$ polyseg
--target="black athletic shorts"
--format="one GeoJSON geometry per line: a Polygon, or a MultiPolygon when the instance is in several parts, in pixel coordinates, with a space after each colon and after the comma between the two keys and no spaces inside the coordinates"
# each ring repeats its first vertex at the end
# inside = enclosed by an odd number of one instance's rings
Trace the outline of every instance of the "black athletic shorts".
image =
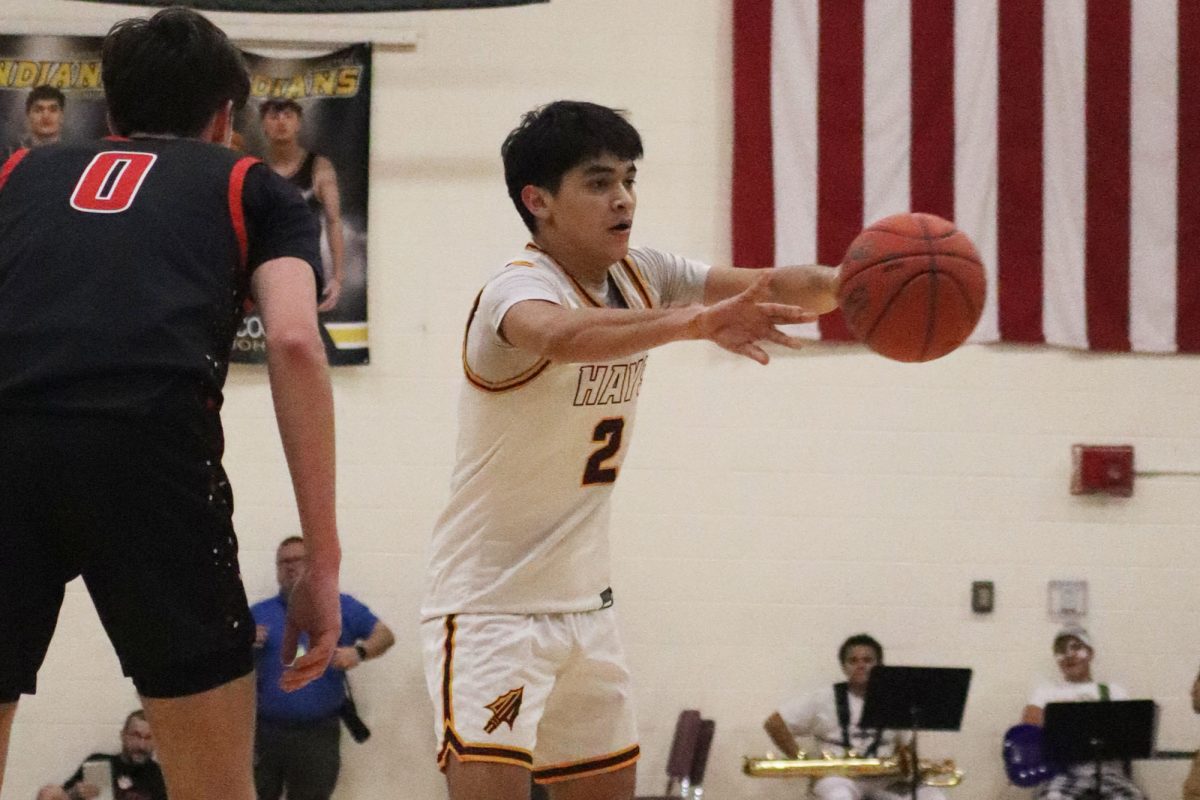
{"type": "Polygon", "coordinates": [[[240,578],[232,516],[232,497],[215,446],[200,420],[188,425],[157,420],[24,414],[0,411],[0,703],[36,690],[36,678],[55,627],[66,583],[81,574],[124,670],[144,697],[178,697],[206,691],[252,671],[254,626],[240,578]]]}

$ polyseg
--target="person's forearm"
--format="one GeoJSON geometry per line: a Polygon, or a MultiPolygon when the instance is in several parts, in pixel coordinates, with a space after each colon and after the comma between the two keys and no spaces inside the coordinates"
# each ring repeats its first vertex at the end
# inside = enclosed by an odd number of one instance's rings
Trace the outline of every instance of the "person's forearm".
{"type": "Polygon", "coordinates": [[[385,625],[381,623],[377,623],[368,637],[361,642],[362,647],[366,654],[366,659],[372,659],[382,655],[393,646],[395,641],[393,632],[385,625]]]}
{"type": "Polygon", "coordinates": [[[552,361],[561,362],[588,362],[615,359],[675,341],[703,338],[699,317],[703,310],[699,305],[675,308],[630,310],[604,309],[583,309],[562,315],[554,324],[536,332],[528,349],[552,361]]]}
{"type": "Polygon", "coordinates": [[[824,314],[837,308],[837,269],[819,265],[804,265],[779,267],[774,269],[771,284],[773,299],[779,302],[800,306],[813,313],[824,314]]]}
{"type": "Polygon", "coordinates": [[[335,448],[332,392],[323,345],[315,334],[280,336],[273,340],[269,326],[267,332],[268,367],[277,420],[297,503],[302,531],[306,544],[310,568],[336,570],[340,563],[340,547],[337,535],[335,508],[335,448]]]}
{"type": "Polygon", "coordinates": [[[340,284],[344,282],[344,234],[341,221],[340,214],[330,214],[327,220],[327,231],[333,270],[332,278],[340,284]]]}
{"type": "Polygon", "coordinates": [[[839,272],[837,268],[820,265],[800,265],[765,269],[713,267],[705,279],[704,300],[705,305],[713,305],[745,290],[765,275],[769,276],[770,301],[798,306],[813,314],[824,314],[837,308],[837,285],[839,272]]]}
{"type": "Polygon", "coordinates": [[[789,758],[796,758],[800,751],[799,745],[778,712],[774,712],[764,723],[764,728],[775,745],[789,758]]]}

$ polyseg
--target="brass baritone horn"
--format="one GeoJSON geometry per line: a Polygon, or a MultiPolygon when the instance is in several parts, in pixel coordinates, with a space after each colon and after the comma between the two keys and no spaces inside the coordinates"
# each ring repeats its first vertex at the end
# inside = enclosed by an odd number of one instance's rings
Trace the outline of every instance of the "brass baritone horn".
{"type": "MultiPolygon", "coordinates": [[[[803,752],[796,759],[780,758],[744,758],[743,773],[753,777],[786,778],[805,777],[818,778],[834,775],[848,777],[908,776],[910,770],[908,759],[900,756],[880,758],[838,757],[806,758],[803,752]]],[[[963,779],[963,772],[957,769],[953,760],[949,759],[937,762],[922,759],[917,763],[921,781],[924,785],[938,787],[956,787],[963,779]]]]}

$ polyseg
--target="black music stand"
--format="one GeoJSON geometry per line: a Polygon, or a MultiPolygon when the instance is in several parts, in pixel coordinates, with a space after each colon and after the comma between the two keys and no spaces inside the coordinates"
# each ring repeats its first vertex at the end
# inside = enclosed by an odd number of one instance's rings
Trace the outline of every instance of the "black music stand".
{"type": "Polygon", "coordinates": [[[1063,765],[1087,762],[1095,762],[1095,784],[1084,797],[1100,799],[1102,785],[1102,763],[1107,760],[1128,760],[1149,758],[1153,756],[1158,714],[1157,705],[1151,700],[1129,700],[1125,701],[1106,701],[1049,703],[1045,707],[1043,740],[1048,761],[1063,765]]]}
{"type": "Polygon", "coordinates": [[[912,731],[910,788],[912,800],[916,800],[920,774],[917,740],[919,730],[956,731],[960,728],[972,671],[966,668],[905,667],[881,665],[873,668],[870,675],[860,727],[875,729],[908,729],[912,731]]]}

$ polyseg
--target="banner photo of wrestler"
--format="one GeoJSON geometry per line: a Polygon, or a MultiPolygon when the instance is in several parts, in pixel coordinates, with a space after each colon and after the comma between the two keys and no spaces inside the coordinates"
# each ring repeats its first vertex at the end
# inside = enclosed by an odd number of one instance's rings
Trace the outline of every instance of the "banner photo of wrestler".
{"type": "MultiPolygon", "coordinates": [[[[369,360],[367,316],[367,229],[371,54],[370,44],[356,44],[326,55],[308,58],[279,58],[243,53],[251,74],[251,98],[236,118],[234,146],[258,157],[298,187],[321,224],[322,268],[326,286],[319,305],[322,334],[331,365],[367,364],[369,360]]],[[[232,361],[259,363],[265,361],[265,339],[260,317],[248,313],[234,343],[232,361]]]]}
{"type": "MultiPolygon", "coordinates": [[[[320,302],[322,334],[331,365],[368,364],[366,255],[371,59],[370,44],[358,44],[323,56],[299,59],[271,58],[244,52],[252,79],[251,99],[235,120],[235,146],[256,156],[297,185],[322,224],[322,269],[326,286],[320,302]]],[[[5,158],[18,148],[93,140],[109,134],[100,73],[101,37],[0,35],[0,147],[5,158]]],[[[235,339],[231,361],[265,364],[265,337],[260,317],[248,314],[235,339]]]]}

